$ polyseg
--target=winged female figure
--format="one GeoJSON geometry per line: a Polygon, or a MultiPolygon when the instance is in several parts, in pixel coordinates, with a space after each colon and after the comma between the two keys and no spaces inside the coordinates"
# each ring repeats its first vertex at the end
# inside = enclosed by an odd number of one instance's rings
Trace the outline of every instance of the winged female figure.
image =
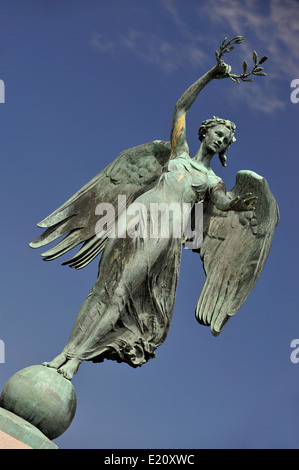
{"type": "MultiPolygon", "coordinates": [[[[43,365],[54,368],[70,381],[83,361],[101,362],[108,359],[124,362],[133,367],[140,366],[155,356],[155,351],[166,339],[172,319],[183,245],[188,241],[184,229],[193,216],[196,205],[201,204],[203,208],[203,242],[201,247],[196,246],[193,251],[200,254],[206,275],[206,280],[196,306],[196,318],[201,324],[210,325],[213,334],[218,335],[230,317],[236,313],[246,299],[261,273],[270,249],[275,228],[279,218],[277,204],[264,178],[250,171],[242,171],[237,174],[235,186],[228,193],[223,181],[211,169],[211,159],[218,153],[220,160],[226,167],[226,152],[235,139],[235,124],[228,120],[216,117],[203,121],[199,131],[200,146],[195,156],[191,159],[186,138],[186,114],[204,87],[213,80],[226,78],[248,80],[245,67],[242,76],[232,75],[230,67],[222,59],[223,52],[229,52],[233,45],[241,42],[245,39],[239,36],[227,43],[222,42],[216,65],[188,88],[175,105],[172,122],[170,142],[153,141],[122,152],[119,156],[64,204],[37,225],[46,230],[29,245],[35,249],[67,235],[43,255],[45,260],[55,259],[78,245],[84,243],[71,260],[63,262],[77,269],[83,268],[102,252],[96,283],[80,309],[68,341],[61,354],[43,365]],[[161,219],[157,219],[153,228],[152,208],[162,202],[179,210],[170,211],[168,236],[161,236],[161,219]],[[118,236],[111,236],[116,212],[106,213],[105,223],[98,229],[100,203],[109,204],[114,207],[124,200],[122,208],[118,213],[118,236]],[[138,219],[127,210],[131,204],[144,210],[138,219]],[[159,236],[145,236],[144,229],[150,226],[159,236]],[[129,227],[134,234],[128,237],[129,227]]],[[[260,73],[256,58],[254,71],[260,73]]]]}

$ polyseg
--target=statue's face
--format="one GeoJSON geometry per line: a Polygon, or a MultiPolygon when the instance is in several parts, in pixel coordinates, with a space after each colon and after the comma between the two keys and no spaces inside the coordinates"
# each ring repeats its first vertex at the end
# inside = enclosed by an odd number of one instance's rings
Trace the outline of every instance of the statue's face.
{"type": "Polygon", "coordinates": [[[214,153],[219,153],[227,148],[231,141],[232,133],[228,128],[221,124],[212,127],[206,130],[206,133],[204,138],[203,143],[208,151],[214,153]]]}

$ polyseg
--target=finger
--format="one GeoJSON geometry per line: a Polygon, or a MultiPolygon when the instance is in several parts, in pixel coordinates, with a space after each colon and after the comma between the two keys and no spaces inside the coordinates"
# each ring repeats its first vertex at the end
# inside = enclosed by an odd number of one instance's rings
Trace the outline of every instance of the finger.
{"type": "Polygon", "coordinates": [[[248,197],[250,198],[245,198],[244,197],[243,202],[248,204],[249,203],[254,204],[252,203],[256,202],[256,198],[254,197],[248,197]]]}
{"type": "Polygon", "coordinates": [[[248,193],[242,196],[242,198],[243,201],[255,201],[259,198],[256,196],[252,195],[252,193],[248,193]]]}
{"type": "Polygon", "coordinates": [[[246,205],[246,210],[255,210],[255,208],[254,201],[252,201],[248,203],[247,201],[246,205]]]}
{"type": "Polygon", "coordinates": [[[257,196],[249,195],[243,195],[242,198],[243,201],[255,201],[259,198],[257,196]]]}

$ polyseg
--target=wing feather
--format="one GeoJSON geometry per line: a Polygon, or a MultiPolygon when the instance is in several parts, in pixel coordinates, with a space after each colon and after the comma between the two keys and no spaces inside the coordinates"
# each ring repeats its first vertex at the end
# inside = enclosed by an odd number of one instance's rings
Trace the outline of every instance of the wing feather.
{"type": "Polygon", "coordinates": [[[36,225],[46,230],[29,244],[33,248],[39,248],[59,239],[60,237],[65,236],[61,241],[41,255],[48,261],[61,256],[83,242],[83,245],[74,257],[63,263],[80,270],[89,263],[104,249],[107,237],[95,233],[95,228],[100,216],[96,214],[96,206],[102,202],[112,204],[114,208],[118,208],[118,195],[125,195],[127,205],[134,201],[139,195],[151,188],[154,183],[161,174],[164,166],[169,158],[170,152],[170,142],[156,140],[121,152],[116,159],[50,215],[36,225]]]}
{"type": "Polygon", "coordinates": [[[205,272],[207,277],[196,306],[196,317],[199,323],[210,326],[213,335],[218,336],[229,319],[235,314],[245,301],[256,283],[263,269],[271,247],[275,228],[279,220],[279,213],[277,204],[265,179],[251,171],[243,170],[236,175],[236,184],[228,194],[229,198],[246,193],[251,192],[258,197],[254,211],[240,212],[230,211],[226,212],[220,211],[209,201],[204,210],[204,239],[200,252],[205,272]]]}

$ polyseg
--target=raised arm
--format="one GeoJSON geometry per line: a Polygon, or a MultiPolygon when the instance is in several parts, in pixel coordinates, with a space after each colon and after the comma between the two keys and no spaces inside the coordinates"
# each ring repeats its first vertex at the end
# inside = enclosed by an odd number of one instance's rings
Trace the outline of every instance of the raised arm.
{"type": "Polygon", "coordinates": [[[189,152],[189,149],[186,140],[185,115],[202,89],[213,79],[224,78],[228,77],[235,82],[239,83],[239,79],[246,82],[253,81],[247,77],[251,75],[266,75],[260,65],[267,60],[266,56],[262,57],[258,62],[258,57],[256,51],[253,51],[253,57],[254,65],[251,71],[247,72],[247,67],[248,65],[246,61],[243,62],[243,73],[239,75],[230,74],[231,68],[222,59],[223,55],[233,50],[235,45],[241,43],[246,39],[242,36],[237,36],[228,41],[226,37],[220,46],[220,50],[215,52],[217,62],[216,66],[209,71],[188,88],[178,101],[175,106],[172,122],[171,133],[171,158],[173,158],[180,154],[184,151],[189,152]]]}
{"type": "Polygon", "coordinates": [[[185,117],[187,112],[197,97],[200,92],[208,83],[214,79],[218,79],[227,77],[231,67],[221,60],[219,63],[194,83],[185,91],[176,104],[173,115],[171,131],[171,158],[174,158],[184,151],[189,152],[189,150],[186,139],[186,128],[185,117]]]}

